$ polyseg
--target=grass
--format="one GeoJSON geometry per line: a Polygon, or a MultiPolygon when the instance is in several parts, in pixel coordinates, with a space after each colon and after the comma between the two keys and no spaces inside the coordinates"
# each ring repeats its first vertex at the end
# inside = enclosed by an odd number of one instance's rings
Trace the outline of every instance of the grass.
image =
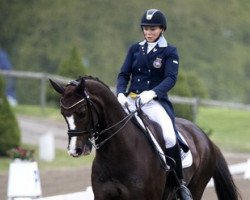
{"type": "Polygon", "coordinates": [[[203,108],[202,106],[199,111],[197,123],[200,127],[206,130],[211,130],[212,132],[210,138],[221,148],[228,151],[246,152],[250,152],[250,112],[248,111],[232,109],[216,108],[207,108],[209,107],[203,108]]]}

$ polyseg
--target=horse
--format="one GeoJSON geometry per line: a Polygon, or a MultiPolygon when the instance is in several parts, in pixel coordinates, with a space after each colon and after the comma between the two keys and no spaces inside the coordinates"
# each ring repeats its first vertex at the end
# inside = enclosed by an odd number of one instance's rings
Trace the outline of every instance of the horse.
{"type": "MultiPolygon", "coordinates": [[[[118,101],[114,93],[106,84],[98,79],[91,76],[85,76],[64,85],[50,79],[50,82],[54,89],[61,95],[60,104],[60,110],[68,125],[68,153],[74,157],[79,157],[83,155],[88,155],[91,151],[92,146],[96,148],[95,155],[92,166],[91,182],[95,200],[158,200],[175,199],[175,188],[173,182],[173,177],[170,170],[166,171],[159,159],[142,130],[131,119],[135,113],[127,114],[118,101]]],[[[236,186],[230,173],[225,159],[220,150],[207,136],[200,128],[190,121],[180,118],[176,118],[176,124],[177,128],[182,134],[188,145],[193,157],[193,162],[191,166],[183,170],[185,180],[194,200],[201,199],[207,184],[213,177],[218,200],[236,200],[241,198],[236,186]]]]}

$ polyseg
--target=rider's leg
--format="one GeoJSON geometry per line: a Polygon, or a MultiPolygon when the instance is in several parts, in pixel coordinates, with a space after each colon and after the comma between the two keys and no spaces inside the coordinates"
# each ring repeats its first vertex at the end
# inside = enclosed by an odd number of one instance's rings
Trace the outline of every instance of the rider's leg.
{"type": "Polygon", "coordinates": [[[176,143],[176,136],[175,131],[173,127],[172,121],[168,115],[165,110],[162,106],[158,101],[153,100],[143,106],[142,109],[147,116],[152,120],[156,122],[160,125],[162,129],[163,135],[165,141],[166,147],[167,148],[173,147],[176,143]]]}
{"type": "Polygon", "coordinates": [[[142,108],[145,113],[146,114],[147,114],[150,119],[156,121],[161,127],[163,132],[163,136],[165,141],[166,147],[166,155],[172,158],[175,162],[174,169],[174,173],[177,180],[178,186],[178,191],[179,195],[182,200],[191,200],[192,198],[191,194],[187,187],[185,185],[183,180],[182,163],[181,159],[180,148],[177,141],[175,132],[171,118],[168,115],[165,110],[158,101],[152,101],[151,102],[147,104],[142,108]]]}
{"type": "Polygon", "coordinates": [[[174,170],[174,172],[173,172],[177,180],[178,188],[177,187],[177,192],[180,198],[180,199],[185,200],[192,200],[192,196],[189,190],[185,185],[185,183],[183,180],[182,162],[181,159],[180,148],[177,142],[173,147],[169,148],[166,149],[166,155],[169,156],[174,159],[175,163],[174,170]]]}

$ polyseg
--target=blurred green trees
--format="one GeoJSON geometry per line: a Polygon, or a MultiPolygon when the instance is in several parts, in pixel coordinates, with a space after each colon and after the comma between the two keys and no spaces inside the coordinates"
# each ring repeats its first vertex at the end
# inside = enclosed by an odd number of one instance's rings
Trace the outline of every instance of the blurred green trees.
{"type": "MultiPolygon", "coordinates": [[[[172,95],[187,97],[195,97],[199,99],[200,98],[207,98],[208,96],[207,90],[206,88],[198,76],[198,75],[193,72],[188,72],[190,73],[180,73],[179,76],[177,83],[173,89],[170,92],[171,96],[172,95]]],[[[185,118],[190,120],[192,121],[196,120],[194,118],[196,113],[192,113],[194,112],[192,105],[185,105],[176,103],[176,104],[172,105],[174,106],[175,113],[177,117],[185,118]]]]}
{"type": "MultiPolygon", "coordinates": [[[[57,73],[59,75],[73,79],[77,79],[79,76],[83,76],[87,74],[87,69],[80,57],[78,50],[74,47],[73,47],[69,54],[65,56],[65,57],[61,64],[59,65],[57,73]]],[[[55,91],[51,86],[52,85],[48,84],[47,95],[47,100],[50,105],[57,105],[58,103],[58,95],[55,91]]]]}
{"type": "Polygon", "coordinates": [[[125,56],[128,48],[132,43],[143,39],[139,25],[140,19],[145,10],[149,8],[159,8],[167,15],[168,23],[168,28],[165,34],[169,43],[175,44],[180,54],[180,69],[183,73],[187,72],[194,72],[199,76],[200,80],[207,89],[210,98],[231,101],[250,102],[250,80],[248,75],[250,42],[250,16],[249,18],[250,1],[239,0],[215,1],[206,0],[202,1],[194,0],[187,1],[183,0],[175,1],[170,0],[162,1],[139,0],[135,1],[130,0],[118,2],[114,0],[88,0],[84,1],[78,0],[73,1],[63,0],[32,0],[26,1],[10,0],[1,0],[0,5],[0,46],[9,52],[15,69],[20,70],[39,71],[51,73],[57,73],[61,65],[74,46],[78,50],[80,59],[84,61],[89,74],[98,77],[109,85],[115,85],[116,77],[125,56]]]}
{"type": "Polygon", "coordinates": [[[62,76],[71,78],[75,79],[79,76],[81,76],[86,75],[86,71],[87,71],[85,66],[84,66],[80,56],[76,48],[73,48],[69,54],[58,68],[58,74],[62,76]]]}
{"type": "Polygon", "coordinates": [[[9,104],[5,95],[4,94],[4,82],[1,76],[0,78],[0,156],[5,156],[7,155],[7,151],[11,149],[11,148],[18,147],[20,144],[20,132],[17,121],[13,112],[9,104]]]}

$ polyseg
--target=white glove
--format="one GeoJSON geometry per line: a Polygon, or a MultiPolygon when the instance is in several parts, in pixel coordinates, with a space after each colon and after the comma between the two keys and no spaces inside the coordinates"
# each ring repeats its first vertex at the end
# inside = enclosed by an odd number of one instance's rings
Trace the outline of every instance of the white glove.
{"type": "Polygon", "coordinates": [[[121,105],[125,107],[126,103],[128,106],[129,104],[127,97],[122,93],[119,93],[117,97],[118,100],[121,105]]]}
{"type": "Polygon", "coordinates": [[[142,104],[145,104],[149,102],[155,97],[157,97],[156,93],[152,90],[148,90],[150,91],[145,91],[139,94],[139,98],[140,98],[142,104]]]}

